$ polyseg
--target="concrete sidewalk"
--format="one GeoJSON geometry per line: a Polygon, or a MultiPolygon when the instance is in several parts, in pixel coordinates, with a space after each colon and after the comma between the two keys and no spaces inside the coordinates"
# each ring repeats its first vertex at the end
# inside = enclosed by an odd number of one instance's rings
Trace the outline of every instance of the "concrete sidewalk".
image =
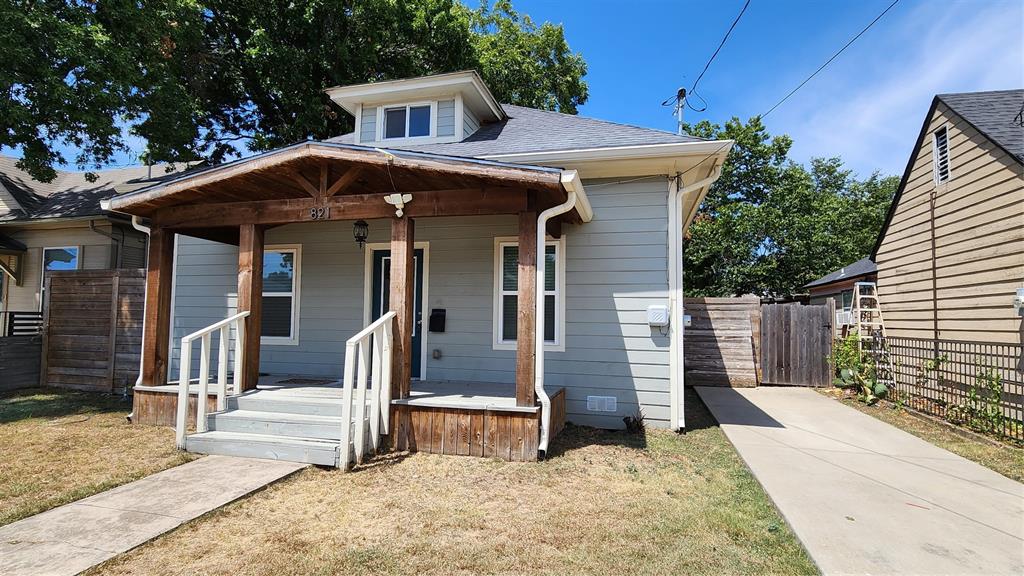
{"type": "Polygon", "coordinates": [[[825,574],[1024,574],[1024,485],[1023,485],[811,390],[798,388],[733,389],[697,387],[699,393],[734,446],[825,574]]]}
{"type": "Polygon", "coordinates": [[[306,466],[298,463],[208,455],[200,459],[52,510],[0,527],[0,575],[9,576],[46,575],[73,575],[142,544],[182,524],[291,474],[306,466]]]}

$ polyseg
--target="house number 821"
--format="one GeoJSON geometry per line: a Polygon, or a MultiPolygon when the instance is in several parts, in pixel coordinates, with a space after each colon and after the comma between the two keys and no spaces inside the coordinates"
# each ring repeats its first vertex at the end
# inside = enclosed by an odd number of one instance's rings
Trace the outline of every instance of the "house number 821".
{"type": "Polygon", "coordinates": [[[319,207],[314,207],[309,209],[309,215],[312,220],[322,220],[328,218],[329,214],[329,210],[328,207],[323,206],[319,207]]]}

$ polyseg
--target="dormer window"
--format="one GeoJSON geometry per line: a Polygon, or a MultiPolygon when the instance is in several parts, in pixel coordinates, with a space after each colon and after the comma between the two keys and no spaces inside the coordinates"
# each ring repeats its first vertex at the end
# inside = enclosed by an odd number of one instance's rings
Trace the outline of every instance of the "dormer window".
{"type": "Polygon", "coordinates": [[[430,137],[431,115],[431,105],[411,105],[395,107],[385,107],[384,112],[384,134],[386,139],[414,137],[430,137]]]}

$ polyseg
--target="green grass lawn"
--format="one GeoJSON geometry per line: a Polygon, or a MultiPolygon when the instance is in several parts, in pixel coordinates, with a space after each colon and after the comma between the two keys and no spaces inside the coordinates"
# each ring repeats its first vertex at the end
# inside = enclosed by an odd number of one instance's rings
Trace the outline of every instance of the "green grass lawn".
{"type": "Polygon", "coordinates": [[[0,394],[0,520],[2,525],[137,479],[190,460],[190,456],[175,449],[173,429],[128,424],[125,417],[131,410],[130,401],[110,395],[50,389],[31,389],[0,394]]]}
{"type": "Polygon", "coordinates": [[[812,574],[814,565],[695,394],[688,399],[691,429],[685,436],[659,430],[637,435],[570,426],[554,441],[548,460],[537,463],[513,463],[475,458],[423,454],[383,456],[351,473],[312,468],[93,569],[93,574],[244,574],[282,576],[300,574],[665,574],[812,574]]]}
{"type": "Polygon", "coordinates": [[[819,391],[865,413],[969,460],[973,461],[1016,481],[1024,482],[1024,449],[997,442],[968,433],[962,433],[946,423],[899,408],[894,404],[883,401],[870,406],[846,395],[841,389],[827,388],[819,391]]]}

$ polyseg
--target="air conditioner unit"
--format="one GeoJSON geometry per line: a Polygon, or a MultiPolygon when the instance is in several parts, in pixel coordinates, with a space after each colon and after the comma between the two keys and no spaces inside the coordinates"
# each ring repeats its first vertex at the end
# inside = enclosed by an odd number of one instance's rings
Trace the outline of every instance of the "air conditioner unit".
{"type": "Polygon", "coordinates": [[[835,322],[837,326],[852,325],[853,323],[853,315],[852,311],[836,311],[835,322]]]}

